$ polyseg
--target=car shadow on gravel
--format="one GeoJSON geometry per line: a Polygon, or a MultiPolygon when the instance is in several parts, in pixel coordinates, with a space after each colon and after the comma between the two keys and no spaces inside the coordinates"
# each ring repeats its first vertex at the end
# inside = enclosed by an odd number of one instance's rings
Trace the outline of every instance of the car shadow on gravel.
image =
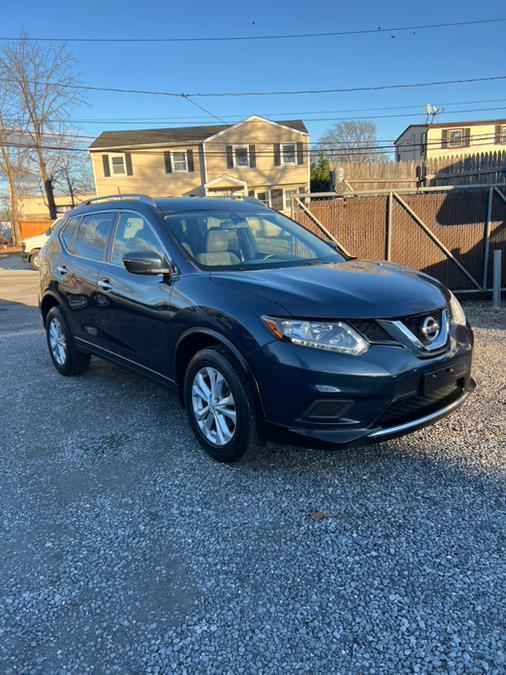
{"type": "MultiPolygon", "coordinates": [[[[191,458],[217,470],[236,470],[244,472],[285,471],[299,470],[305,473],[320,468],[327,470],[346,470],[352,467],[371,469],[388,463],[406,468],[406,463],[413,462],[417,465],[416,472],[425,471],[427,466],[434,465],[440,469],[446,465],[455,469],[466,465],[466,458],[472,456],[471,445],[479,427],[478,420],[473,419],[473,411],[469,412],[470,401],[459,411],[434,425],[395,440],[349,448],[313,448],[270,441],[246,461],[233,465],[220,465],[205,455],[194,438],[175,388],[164,386],[139,374],[99,359],[92,359],[92,366],[83,378],[88,388],[88,395],[99,404],[101,399],[112,402],[111,407],[120,418],[127,411],[123,425],[119,419],[100,434],[100,442],[92,437],[82,444],[81,450],[95,460],[119,455],[124,458],[129,452],[129,430],[140,432],[139,423],[149,423],[156,434],[168,434],[167,441],[178,441],[177,446],[191,458]]],[[[172,442],[166,447],[156,444],[144,448],[144,458],[153,457],[157,463],[169,460],[172,442]]],[[[500,438],[500,429],[489,419],[488,431],[500,438]]]]}

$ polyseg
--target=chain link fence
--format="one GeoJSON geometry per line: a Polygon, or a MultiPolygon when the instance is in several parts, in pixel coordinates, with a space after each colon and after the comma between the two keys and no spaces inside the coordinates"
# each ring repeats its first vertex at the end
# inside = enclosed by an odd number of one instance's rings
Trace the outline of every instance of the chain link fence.
{"type": "MultiPolygon", "coordinates": [[[[292,217],[302,225],[322,238],[331,235],[346,252],[361,259],[386,260],[423,271],[440,280],[451,289],[458,291],[477,291],[491,288],[492,282],[491,260],[495,249],[506,250],[506,186],[467,189],[441,188],[427,188],[419,190],[378,191],[374,193],[348,193],[341,195],[306,195],[293,198],[292,217]]],[[[503,265],[502,286],[506,286],[506,265],[503,265]]]]}

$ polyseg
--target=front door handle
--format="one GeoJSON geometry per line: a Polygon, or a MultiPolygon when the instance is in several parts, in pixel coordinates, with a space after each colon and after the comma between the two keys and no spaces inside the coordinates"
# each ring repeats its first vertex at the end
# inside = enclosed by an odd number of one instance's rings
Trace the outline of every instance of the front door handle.
{"type": "Polygon", "coordinates": [[[68,273],[68,269],[65,265],[61,265],[56,268],[57,273],[58,273],[63,276],[64,276],[68,273]]]}
{"type": "Polygon", "coordinates": [[[112,285],[109,280],[104,278],[105,279],[99,279],[98,281],[98,285],[101,289],[105,291],[109,291],[112,289],[112,285]]]}

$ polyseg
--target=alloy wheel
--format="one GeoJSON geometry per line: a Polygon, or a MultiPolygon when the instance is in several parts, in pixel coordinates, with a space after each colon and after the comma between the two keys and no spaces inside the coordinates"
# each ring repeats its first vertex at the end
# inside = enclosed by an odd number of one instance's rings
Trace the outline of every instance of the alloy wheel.
{"type": "Polygon", "coordinates": [[[63,366],[65,363],[67,356],[67,345],[61,322],[57,317],[53,317],[49,324],[49,341],[52,354],[57,364],[63,366]]]}
{"type": "Polygon", "coordinates": [[[212,366],[205,366],[196,373],[192,386],[192,409],[199,427],[206,440],[218,446],[223,446],[230,442],[236,432],[237,416],[235,401],[229,386],[222,373],[212,366]]]}

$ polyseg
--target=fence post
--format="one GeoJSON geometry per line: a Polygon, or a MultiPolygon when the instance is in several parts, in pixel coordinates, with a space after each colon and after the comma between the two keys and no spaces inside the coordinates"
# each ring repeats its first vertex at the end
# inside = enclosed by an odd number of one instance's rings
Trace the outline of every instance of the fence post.
{"type": "Polygon", "coordinates": [[[502,251],[499,249],[494,250],[493,263],[493,303],[494,307],[500,307],[501,295],[502,267],[502,251]]]}
{"type": "Polygon", "coordinates": [[[484,242],[483,274],[483,284],[482,282],[483,289],[487,289],[488,279],[489,258],[490,252],[490,233],[492,214],[494,189],[492,186],[488,191],[487,214],[486,218],[484,242]]]}
{"type": "Polygon", "coordinates": [[[387,209],[386,237],[385,248],[385,257],[386,261],[391,261],[391,239],[392,217],[392,213],[393,201],[392,192],[389,192],[388,196],[387,209]]]}

